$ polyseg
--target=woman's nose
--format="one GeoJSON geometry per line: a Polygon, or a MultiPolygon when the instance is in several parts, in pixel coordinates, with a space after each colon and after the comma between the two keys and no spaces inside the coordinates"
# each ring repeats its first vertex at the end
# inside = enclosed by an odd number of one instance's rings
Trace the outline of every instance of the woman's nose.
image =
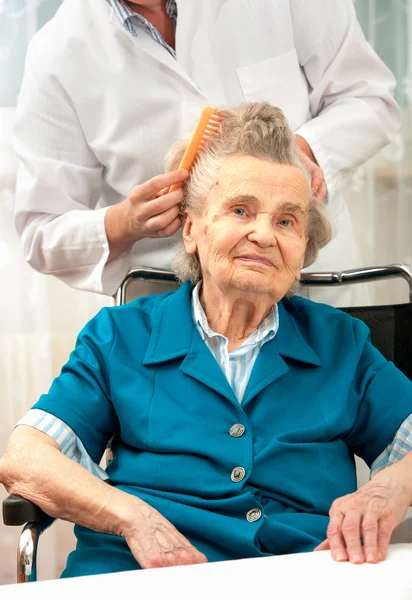
{"type": "Polygon", "coordinates": [[[275,231],[271,221],[264,219],[260,219],[255,222],[255,224],[253,228],[248,235],[248,240],[256,243],[262,247],[269,247],[277,244],[276,240],[275,231]]]}

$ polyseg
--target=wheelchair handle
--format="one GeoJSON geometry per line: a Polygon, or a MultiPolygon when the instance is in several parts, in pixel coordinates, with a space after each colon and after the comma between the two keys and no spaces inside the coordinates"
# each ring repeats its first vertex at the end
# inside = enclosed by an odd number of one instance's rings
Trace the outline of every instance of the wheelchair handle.
{"type": "Polygon", "coordinates": [[[395,276],[401,277],[405,279],[409,286],[409,302],[412,303],[412,270],[407,264],[393,264],[389,265],[361,268],[338,272],[324,273],[303,273],[300,282],[303,285],[341,285],[357,283],[363,281],[369,281],[389,278],[395,276]]]}

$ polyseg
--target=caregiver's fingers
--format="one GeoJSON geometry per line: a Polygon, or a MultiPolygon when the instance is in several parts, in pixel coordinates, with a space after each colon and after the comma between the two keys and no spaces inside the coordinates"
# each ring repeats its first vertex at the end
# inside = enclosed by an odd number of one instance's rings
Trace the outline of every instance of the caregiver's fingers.
{"type": "Polygon", "coordinates": [[[139,200],[148,200],[154,198],[160,193],[174,184],[183,182],[188,176],[188,171],[184,169],[177,169],[179,170],[172,171],[158,175],[154,177],[142,184],[135,186],[130,195],[137,195],[139,200]]]}
{"type": "Polygon", "coordinates": [[[169,231],[176,223],[178,219],[180,227],[179,210],[179,206],[173,206],[166,211],[151,218],[144,224],[144,228],[146,235],[152,237],[156,236],[161,237],[167,237],[172,235],[169,231]]]}
{"type": "Polygon", "coordinates": [[[144,223],[153,217],[160,215],[177,205],[180,210],[180,204],[183,197],[183,190],[180,188],[175,191],[148,201],[142,202],[134,207],[134,213],[139,220],[144,223]]]}
{"type": "Polygon", "coordinates": [[[325,180],[323,180],[320,184],[316,193],[317,197],[321,202],[325,202],[326,204],[328,192],[327,186],[325,180]]]}

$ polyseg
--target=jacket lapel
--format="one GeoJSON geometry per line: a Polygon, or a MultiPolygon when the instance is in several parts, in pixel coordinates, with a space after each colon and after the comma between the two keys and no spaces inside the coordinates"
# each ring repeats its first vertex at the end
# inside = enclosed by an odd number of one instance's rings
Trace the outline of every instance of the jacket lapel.
{"type": "Polygon", "coordinates": [[[182,372],[217,392],[233,403],[238,407],[239,404],[234,393],[223,372],[213,356],[201,338],[198,332],[192,317],[191,297],[192,287],[187,281],[179,290],[160,300],[154,314],[152,331],[150,341],[143,361],[143,365],[152,365],[164,363],[179,358],[184,358],[179,368],[182,372]]]}
{"type": "Polygon", "coordinates": [[[293,301],[285,300],[278,303],[279,317],[279,328],[274,338],[263,345],[257,358],[241,405],[244,407],[263,390],[271,384],[285,375],[290,370],[284,358],[289,358],[306,364],[311,367],[317,367],[321,365],[319,358],[309,344],[299,326],[297,319],[291,314],[295,309],[293,301]]]}

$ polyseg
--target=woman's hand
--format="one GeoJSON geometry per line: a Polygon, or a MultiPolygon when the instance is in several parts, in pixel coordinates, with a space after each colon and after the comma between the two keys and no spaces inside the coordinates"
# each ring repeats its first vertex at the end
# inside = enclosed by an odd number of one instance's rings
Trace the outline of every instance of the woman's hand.
{"type": "Polygon", "coordinates": [[[316,159],[308,142],[300,135],[295,135],[295,148],[301,161],[308,169],[311,172],[312,176],[311,186],[313,191],[322,202],[326,202],[327,194],[327,187],[324,178],[323,170],[318,165],[316,159]]]}
{"type": "Polygon", "coordinates": [[[376,563],[386,558],[388,547],[393,530],[399,525],[404,518],[411,503],[410,475],[405,474],[401,461],[381,471],[368,483],[355,492],[337,499],[333,503],[330,510],[330,520],[327,532],[327,539],[318,546],[314,551],[331,549],[333,559],[339,561],[349,561],[358,564],[365,562],[376,563]]]}
{"type": "Polygon", "coordinates": [[[122,530],[122,535],[125,539],[133,555],[142,568],[151,568],[208,563],[206,556],[200,552],[165,518],[155,509],[146,503],[139,501],[138,505],[129,522],[122,530]]]}
{"type": "Polygon", "coordinates": [[[144,183],[133,188],[127,198],[122,202],[109,208],[105,216],[105,228],[110,250],[108,262],[118,257],[137,241],[144,238],[158,238],[169,237],[178,231],[181,225],[181,220],[179,216],[181,201],[183,197],[182,187],[170,193],[169,189],[172,184],[184,182],[188,175],[188,171],[181,169],[156,176],[144,183]]]}

